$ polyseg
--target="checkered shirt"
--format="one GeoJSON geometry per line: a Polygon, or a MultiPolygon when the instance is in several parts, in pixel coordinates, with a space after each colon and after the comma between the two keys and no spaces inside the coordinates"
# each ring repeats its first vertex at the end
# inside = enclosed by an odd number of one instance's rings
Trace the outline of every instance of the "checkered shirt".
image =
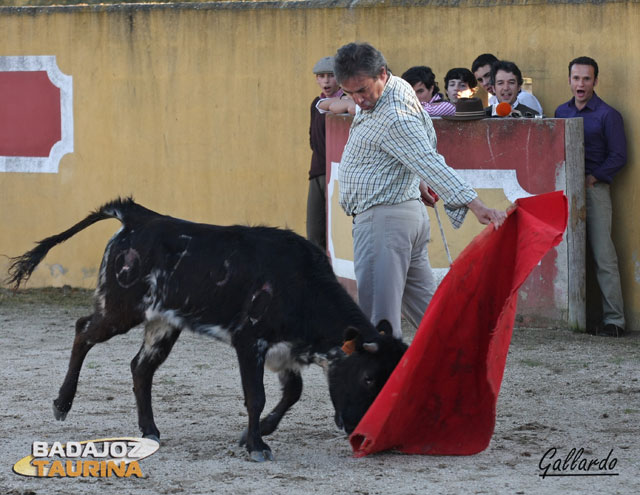
{"type": "Polygon", "coordinates": [[[431,119],[422,108],[412,88],[406,81],[390,74],[382,94],[372,110],[364,111],[358,108],[350,129],[349,137],[343,153],[338,172],[341,206],[348,215],[358,214],[375,205],[391,205],[420,198],[419,183],[421,177],[442,199],[453,227],[458,228],[463,222],[467,212],[466,205],[478,195],[453,169],[445,163],[444,159],[436,150],[436,136],[431,119]]]}

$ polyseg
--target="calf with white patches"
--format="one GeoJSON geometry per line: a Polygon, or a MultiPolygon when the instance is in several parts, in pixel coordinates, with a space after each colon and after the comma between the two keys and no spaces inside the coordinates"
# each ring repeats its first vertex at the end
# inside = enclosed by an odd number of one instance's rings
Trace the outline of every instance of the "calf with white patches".
{"type": "Polygon", "coordinates": [[[407,346],[392,337],[388,323],[382,321],[376,329],[337,281],[325,254],[311,243],[292,232],[268,227],[218,226],[194,223],[158,214],[137,204],[131,198],[115,200],[103,206],[66,231],[38,242],[38,247],[11,261],[8,282],[18,288],[31,274],[50,249],[96,222],[109,218],[118,218],[123,226],[107,243],[98,280],[93,314],[78,319],[68,371],[54,403],[54,416],[63,421],[72,406],[82,365],[89,350],[95,345],[144,323],[144,342],[131,363],[139,426],[144,437],[159,439],[160,433],[154,421],[151,396],[153,374],[167,357],[183,329],[206,334],[231,344],[237,353],[249,425],[241,438],[253,460],[272,460],[272,452],[261,436],[273,433],[286,412],[299,400],[302,389],[301,367],[315,362],[328,368],[331,378],[329,387],[336,410],[336,422],[343,428],[342,416],[349,417],[348,430],[353,430],[353,414],[338,409],[348,394],[351,411],[355,400],[363,415],[407,346]],[[270,414],[259,420],[265,404],[263,377],[265,365],[280,375],[282,398],[270,414]],[[369,380],[344,388],[353,369],[343,365],[358,358],[367,360],[367,366],[386,371],[374,384],[369,380]],[[346,358],[340,348],[346,338],[356,338],[356,351],[346,358]]]}

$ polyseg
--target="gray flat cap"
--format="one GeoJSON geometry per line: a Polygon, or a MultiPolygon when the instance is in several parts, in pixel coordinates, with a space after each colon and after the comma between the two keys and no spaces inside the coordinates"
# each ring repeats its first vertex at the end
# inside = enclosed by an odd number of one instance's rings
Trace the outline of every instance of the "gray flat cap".
{"type": "Polygon", "coordinates": [[[315,74],[334,73],[334,56],[326,56],[328,57],[321,58],[315,65],[313,69],[313,73],[315,74]]]}

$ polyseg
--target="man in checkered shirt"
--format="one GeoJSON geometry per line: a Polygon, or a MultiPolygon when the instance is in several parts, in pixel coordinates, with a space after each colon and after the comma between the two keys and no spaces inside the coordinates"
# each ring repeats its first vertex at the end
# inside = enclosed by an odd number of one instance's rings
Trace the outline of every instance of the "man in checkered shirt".
{"type": "Polygon", "coordinates": [[[354,217],[353,227],[354,261],[359,303],[365,313],[375,324],[385,318],[391,323],[395,337],[402,337],[400,322],[401,312],[414,327],[418,326],[435,291],[435,282],[428,257],[429,223],[427,212],[422,203],[434,205],[434,198],[427,192],[427,184],[442,198],[447,213],[455,229],[462,223],[469,208],[482,224],[493,223],[496,229],[506,220],[506,212],[489,208],[480,201],[475,191],[450,168],[436,150],[436,136],[430,117],[423,111],[411,85],[388,72],[385,57],[368,43],[351,43],[339,48],[334,61],[334,74],[346,94],[350,95],[358,106],[338,171],[341,206],[347,214],[354,217]]]}

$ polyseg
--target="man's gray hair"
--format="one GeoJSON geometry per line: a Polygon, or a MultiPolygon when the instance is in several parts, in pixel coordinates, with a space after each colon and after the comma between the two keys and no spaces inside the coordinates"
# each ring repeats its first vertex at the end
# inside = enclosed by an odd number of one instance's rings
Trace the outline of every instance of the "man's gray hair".
{"type": "Polygon", "coordinates": [[[379,76],[382,69],[387,67],[387,63],[383,54],[371,45],[367,43],[350,43],[341,47],[337,52],[334,59],[334,74],[339,84],[352,77],[362,75],[375,78],[379,76]]]}

